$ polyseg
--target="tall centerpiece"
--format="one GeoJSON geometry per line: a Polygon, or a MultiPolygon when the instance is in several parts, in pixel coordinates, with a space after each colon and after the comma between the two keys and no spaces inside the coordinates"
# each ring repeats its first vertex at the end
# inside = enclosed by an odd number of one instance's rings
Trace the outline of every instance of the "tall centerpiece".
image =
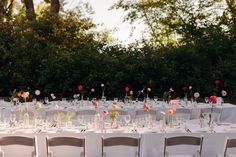
{"type": "Polygon", "coordinates": [[[29,105],[27,103],[27,98],[29,98],[29,92],[27,92],[21,91],[19,95],[23,98],[25,103],[24,102],[23,112],[22,110],[23,118],[23,124],[25,128],[26,126],[26,129],[29,125],[29,115],[28,111],[29,109],[29,105]]]}
{"type": "Polygon", "coordinates": [[[171,129],[173,126],[173,115],[176,111],[176,108],[171,108],[167,110],[167,111],[169,118],[169,125],[171,129]]]}
{"type": "Polygon", "coordinates": [[[214,94],[212,97],[211,95],[209,101],[211,105],[211,107],[209,115],[209,121],[208,124],[210,128],[213,124],[214,118],[212,114],[213,114],[213,110],[215,105],[217,102],[217,98],[214,94]]]}
{"type": "Polygon", "coordinates": [[[143,106],[143,109],[146,113],[147,111],[146,118],[146,123],[148,128],[152,128],[153,124],[152,126],[152,117],[149,111],[150,111],[150,107],[148,103],[146,101],[143,106]]]}
{"type": "Polygon", "coordinates": [[[99,101],[92,101],[92,104],[96,111],[96,114],[94,116],[94,128],[95,130],[99,129],[100,117],[98,105],[99,105],[98,102],[99,101]]]}

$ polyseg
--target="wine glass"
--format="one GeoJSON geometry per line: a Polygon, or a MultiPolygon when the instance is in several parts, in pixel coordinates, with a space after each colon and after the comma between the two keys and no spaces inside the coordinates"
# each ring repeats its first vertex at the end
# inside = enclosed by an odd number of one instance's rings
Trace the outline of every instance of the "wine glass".
{"type": "Polygon", "coordinates": [[[205,97],[205,102],[208,103],[209,103],[209,97],[205,97]]]}
{"type": "Polygon", "coordinates": [[[156,96],[154,96],[154,100],[156,104],[157,103],[158,97],[156,96]]]}
{"type": "Polygon", "coordinates": [[[44,101],[47,105],[49,102],[49,101],[48,97],[46,97],[45,96],[44,101]]]}
{"type": "Polygon", "coordinates": [[[131,120],[131,116],[128,114],[129,115],[125,115],[124,118],[126,126],[128,126],[128,125],[131,120]]]}
{"type": "Polygon", "coordinates": [[[114,102],[118,102],[118,98],[116,96],[114,99],[114,102]]]}

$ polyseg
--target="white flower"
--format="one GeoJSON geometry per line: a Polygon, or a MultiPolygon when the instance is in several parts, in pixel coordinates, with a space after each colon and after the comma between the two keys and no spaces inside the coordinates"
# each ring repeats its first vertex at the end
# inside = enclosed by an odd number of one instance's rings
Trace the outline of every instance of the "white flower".
{"type": "Polygon", "coordinates": [[[52,97],[55,95],[52,93],[49,95],[52,97]]]}
{"type": "Polygon", "coordinates": [[[222,90],[221,93],[224,98],[227,94],[228,93],[224,90],[222,90]]]}
{"type": "Polygon", "coordinates": [[[38,95],[36,96],[40,95],[40,90],[35,90],[35,95],[38,95]]]}
{"type": "Polygon", "coordinates": [[[73,96],[74,99],[78,98],[78,97],[75,93],[73,96]]]}
{"type": "Polygon", "coordinates": [[[189,86],[190,91],[192,88],[192,86],[189,86]]]}
{"type": "Polygon", "coordinates": [[[104,87],[104,84],[102,82],[101,87],[104,87]]]}
{"type": "Polygon", "coordinates": [[[166,113],[163,111],[160,112],[161,115],[165,115],[166,113]]]}
{"type": "Polygon", "coordinates": [[[20,99],[18,98],[13,98],[13,101],[18,101],[20,99]]]}
{"type": "Polygon", "coordinates": [[[53,100],[57,98],[53,95],[52,98],[53,100]]]}

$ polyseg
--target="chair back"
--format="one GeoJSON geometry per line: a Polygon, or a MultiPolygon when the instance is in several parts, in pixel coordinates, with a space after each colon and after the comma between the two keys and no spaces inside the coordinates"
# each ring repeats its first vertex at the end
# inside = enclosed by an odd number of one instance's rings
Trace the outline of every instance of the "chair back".
{"type": "Polygon", "coordinates": [[[227,137],[227,140],[224,152],[224,157],[228,156],[227,155],[227,152],[228,148],[235,148],[236,146],[236,139],[228,139],[227,137]]]}
{"type": "Polygon", "coordinates": [[[37,141],[36,137],[32,137],[16,136],[6,136],[1,138],[0,139],[0,146],[18,145],[27,146],[33,147],[34,151],[33,150],[32,156],[38,157],[38,154],[37,141]]]}
{"type": "Polygon", "coordinates": [[[140,140],[141,140],[140,138],[128,137],[115,137],[103,138],[102,136],[102,157],[106,156],[105,155],[104,147],[119,146],[125,146],[136,147],[137,149],[137,150],[135,155],[138,157],[140,156],[140,140]]]}
{"type": "Polygon", "coordinates": [[[61,146],[68,146],[81,147],[83,148],[83,152],[82,153],[84,157],[85,155],[85,139],[83,138],[67,137],[55,137],[49,138],[47,135],[46,139],[47,155],[47,157],[51,156],[50,155],[50,149],[49,149],[50,147],[61,146]]]}
{"type": "Polygon", "coordinates": [[[165,138],[164,151],[164,156],[162,157],[165,157],[167,153],[167,147],[170,146],[184,145],[188,145],[197,146],[199,147],[199,150],[197,152],[199,153],[199,157],[201,156],[202,148],[203,137],[186,136],[177,136],[175,137],[165,138]]]}

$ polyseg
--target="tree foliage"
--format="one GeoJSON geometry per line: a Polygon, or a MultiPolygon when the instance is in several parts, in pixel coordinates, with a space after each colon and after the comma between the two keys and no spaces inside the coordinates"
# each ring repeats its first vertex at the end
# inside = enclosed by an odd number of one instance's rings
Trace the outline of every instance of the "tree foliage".
{"type": "Polygon", "coordinates": [[[175,96],[183,96],[182,87],[191,85],[194,91],[200,92],[201,96],[208,96],[215,92],[220,96],[221,89],[227,90],[230,100],[235,99],[236,93],[236,54],[235,1],[231,0],[206,1],[200,0],[143,0],[141,1],[120,1],[115,7],[122,8],[128,12],[127,20],[133,21],[140,20],[144,21],[149,28],[150,38],[144,39],[138,43],[132,44],[126,47],[118,44],[111,44],[109,34],[105,31],[96,32],[96,26],[89,17],[84,16],[81,10],[77,10],[77,12],[61,12],[61,14],[51,14],[50,5],[40,11],[36,16],[34,20],[29,20],[22,8],[18,9],[18,14],[10,14],[6,16],[1,8],[8,8],[10,3],[1,3],[0,8],[0,54],[0,95],[7,96],[15,89],[33,91],[39,88],[43,96],[47,96],[51,93],[55,94],[59,97],[67,97],[79,92],[76,87],[83,84],[85,97],[90,96],[95,96],[100,97],[102,92],[100,84],[105,83],[105,94],[110,97],[118,96],[122,97],[125,95],[123,87],[127,86],[134,91],[134,96],[137,96],[139,91],[148,87],[153,88],[150,96],[157,95],[162,98],[163,92],[172,87],[175,89],[175,96]],[[214,80],[219,79],[223,82],[215,91],[214,80]],[[96,93],[91,93],[91,88],[95,89],[96,93]]]}

